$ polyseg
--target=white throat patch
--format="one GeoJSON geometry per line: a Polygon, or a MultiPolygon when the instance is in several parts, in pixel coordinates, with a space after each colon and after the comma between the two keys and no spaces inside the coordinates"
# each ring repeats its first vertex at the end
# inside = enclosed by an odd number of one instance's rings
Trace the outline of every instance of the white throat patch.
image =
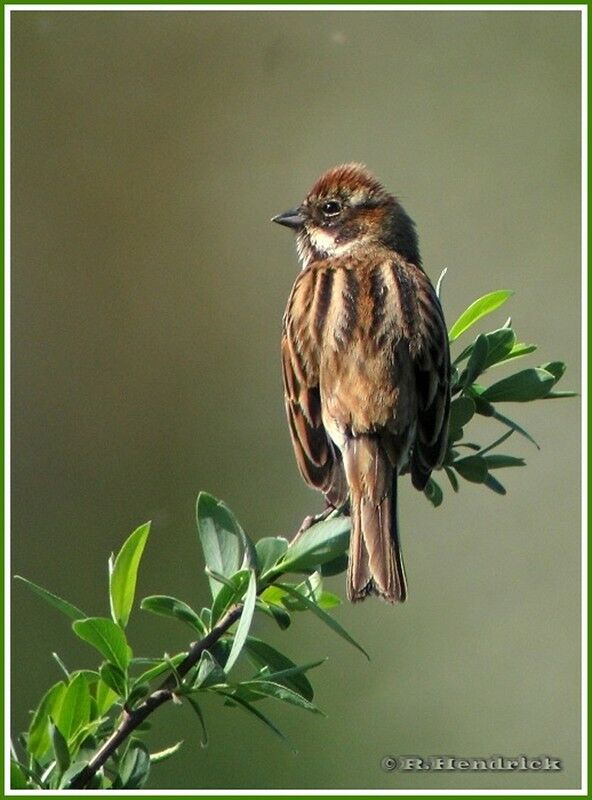
{"type": "Polygon", "coordinates": [[[353,247],[359,244],[359,240],[353,239],[340,244],[336,244],[334,236],[330,233],[322,230],[317,229],[310,232],[310,240],[315,250],[327,254],[327,256],[337,256],[345,254],[353,247]]]}

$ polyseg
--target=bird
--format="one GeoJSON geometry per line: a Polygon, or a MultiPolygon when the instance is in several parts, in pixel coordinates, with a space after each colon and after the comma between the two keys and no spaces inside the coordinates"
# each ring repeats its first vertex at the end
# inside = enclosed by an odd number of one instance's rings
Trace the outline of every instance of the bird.
{"type": "Polygon", "coordinates": [[[447,328],[439,298],[422,265],[415,225],[398,201],[363,164],[349,163],[330,168],[317,180],[301,205],[273,217],[272,221],[294,230],[301,269],[290,293],[282,323],[281,352],[285,406],[297,465],[306,483],[325,494],[327,509],[345,509],[352,521],[346,582],[348,599],[354,603],[374,594],[391,603],[404,602],[408,596],[397,514],[397,478],[409,471],[414,488],[424,490],[433,470],[441,466],[447,448],[450,401],[450,361],[447,328]]]}

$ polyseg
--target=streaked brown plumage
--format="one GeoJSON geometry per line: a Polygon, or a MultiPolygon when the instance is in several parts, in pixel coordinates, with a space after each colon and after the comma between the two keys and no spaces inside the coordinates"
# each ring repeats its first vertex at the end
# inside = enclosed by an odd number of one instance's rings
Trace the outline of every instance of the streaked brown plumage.
{"type": "Polygon", "coordinates": [[[300,471],[309,485],[324,492],[330,506],[350,505],[352,528],[347,582],[348,596],[353,602],[375,593],[392,602],[405,600],[407,592],[397,524],[397,475],[408,468],[415,488],[424,489],[432,470],[440,464],[446,448],[450,397],[448,337],[440,303],[420,261],[414,225],[395,198],[360,164],[346,164],[328,171],[317,182],[301,206],[273,219],[295,229],[303,267],[294,284],[283,319],[282,356],[286,408],[294,450],[300,471]]]}

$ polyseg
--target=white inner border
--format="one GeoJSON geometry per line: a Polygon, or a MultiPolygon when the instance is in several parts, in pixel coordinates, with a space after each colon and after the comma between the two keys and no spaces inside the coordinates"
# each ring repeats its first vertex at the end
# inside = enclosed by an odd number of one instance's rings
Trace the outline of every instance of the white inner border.
{"type": "MultiPolygon", "coordinates": [[[[582,783],[580,789],[493,790],[459,789],[444,790],[410,789],[376,790],[363,788],[332,790],[323,789],[307,790],[211,790],[126,790],[125,795],[152,796],[176,795],[279,796],[325,795],[329,796],[462,795],[485,796],[489,795],[586,796],[588,779],[587,740],[587,488],[587,384],[587,271],[588,213],[587,177],[588,172],[587,123],[587,5],[482,5],[409,5],[339,4],[329,5],[273,4],[226,5],[208,4],[135,5],[123,4],[96,5],[27,4],[5,6],[5,221],[5,273],[4,284],[5,340],[4,349],[5,365],[4,384],[5,416],[4,420],[5,450],[4,462],[5,470],[5,655],[5,796],[33,796],[32,790],[10,790],[10,723],[11,717],[9,669],[10,661],[10,521],[10,281],[11,226],[10,203],[10,148],[11,12],[16,11],[178,11],[357,11],[579,11],[581,16],[581,157],[582,305],[581,309],[582,357],[582,475],[582,569],[581,639],[582,649],[581,723],[582,743],[582,783]]],[[[44,794],[82,796],[80,791],[56,790],[44,794]]],[[[118,792],[93,790],[92,795],[115,796],[118,792]]]]}

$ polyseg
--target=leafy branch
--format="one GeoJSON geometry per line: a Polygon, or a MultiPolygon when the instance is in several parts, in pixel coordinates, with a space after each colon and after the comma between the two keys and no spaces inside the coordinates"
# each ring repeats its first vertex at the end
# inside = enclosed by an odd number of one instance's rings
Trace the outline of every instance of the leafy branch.
{"type": "MultiPolygon", "coordinates": [[[[115,753],[117,749],[147,718],[155,710],[164,703],[175,698],[179,694],[183,684],[182,680],[199,661],[202,655],[215,645],[241,615],[243,606],[239,605],[228,611],[204,638],[192,645],[186,657],[170,674],[164,682],[144,700],[132,710],[128,710],[125,706],[121,721],[115,730],[81,771],[76,774],[69,784],[68,788],[85,788],[103,766],[115,753]]],[[[169,748],[169,754],[176,752],[176,747],[169,748]]]]}
{"type": "MultiPolygon", "coordinates": [[[[521,458],[493,451],[508,440],[516,432],[540,450],[539,445],[525,429],[497,409],[497,403],[524,402],[572,397],[577,393],[572,391],[556,391],[554,387],[564,374],[566,367],[561,361],[546,362],[538,367],[522,369],[498,380],[486,387],[480,381],[490,370],[514,364],[516,360],[536,351],[537,345],[520,342],[512,326],[512,321],[509,317],[501,327],[479,335],[455,357],[452,363],[450,424],[448,446],[442,468],[454,492],[459,492],[459,477],[469,482],[482,484],[500,495],[506,495],[506,488],[491,472],[506,468],[524,466],[526,462],[521,458]],[[501,424],[503,432],[496,440],[485,447],[465,439],[465,429],[476,414],[494,419],[501,424]]],[[[509,300],[514,293],[505,289],[486,294],[473,302],[459,317],[449,329],[449,341],[451,345],[483,318],[498,309],[509,300]]],[[[432,476],[423,492],[434,506],[439,506],[443,499],[443,489],[432,476]]],[[[439,293],[446,269],[436,285],[439,293]]]]}
{"type": "MultiPolygon", "coordinates": [[[[285,736],[259,706],[268,698],[319,714],[307,672],[323,664],[324,658],[300,665],[250,632],[255,612],[271,617],[283,632],[290,627],[293,614],[311,612],[345,640],[367,655],[329,612],[340,603],[339,597],[323,588],[324,577],[341,573],[346,569],[350,527],[349,518],[338,511],[307,519],[291,542],[280,536],[251,541],[227,505],[202,492],[196,506],[197,533],[204,555],[212,602],[210,607],[195,610],[187,602],[168,595],[152,595],[141,600],[140,609],[183,623],[196,639],[186,651],[157,658],[134,657],[128,638],[127,628],[134,603],[138,570],[150,531],[150,522],[136,529],[124,543],[116,558],[109,557],[109,616],[91,616],[50,591],[20,576],[16,577],[70,620],[73,633],[95,650],[101,660],[97,668],[69,671],[57,653],[53,655],[64,676],[46,692],[33,714],[28,730],[19,735],[11,751],[11,786],[15,789],[139,789],[146,783],[152,766],[176,754],[182,742],[151,754],[141,737],[154,710],[169,701],[189,707],[201,725],[203,747],[209,739],[199,699],[204,692],[218,696],[226,706],[248,712],[285,741],[285,736]],[[236,680],[235,664],[249,662],[256,671],[246,680],[236,680]]],[[[486,373],[536,351],[535,345],[519,342],[509,318],[501,328],[479,335],[454,358],[451,379],[451,420],[448,447],[442,468],[455,492],[459,491],[459,479],[482,484],[500,495],[507,492],[492,471],[525,465],[524,459],[496,451],[515,432],[539,447],[527,430],[497,410],[498,403],[569,397],[576,393],[554,390],[566,367],[557,361],[515,372],[484,387],[480,381],[486,373]],[[502,434],[486,447],[464,439],[466,428],[476,415],[491,417],[502,425],[502,434]]],[[[451,345],[479,321],[499,308],[512,296],[510,291],[496,291],[475,300],[449,329],[451,345]]],[[[424,492],[434,506],[440,506],[444,493],[432,476],[424,492]]]]}
{"type": "Polygon", "coordinates": [[[180,599],[160,594],[142,599],[140,609],[185,623],[200,638],[185,652],[156,659],[134,658],[126,633],[135,594],[137,572],[150,529],[149,522],[132,533],[116,556],[109,559],[109,601],[111,618],[89,616],[65,600],[20,576],[16,578],[72,620],[72,632],[91,646],[104,659],[97,670],[68,671],[59,657],[55,656],[66,677],[48,690],[33,716],[29,730],[17,740],[25,755],[20,757],[14,748],[12,766],[13,786],[45,788],[101,788],[124,789],[140,788],[148,777],[151,765],[174,755],[181,743],[152,755],[136,733],[145,729],[147,718],[166,701],[185,702],[197,714],[207,743],[204,717],[196,697],[202,692],[217,694],[226,705],[241,708],[257,718],[282,739],[287,738],[255,704],[268,697],[320,714],[313,700],[314,692],[306,674],[325,660],[300,665],[249,632],[256,609],[273,618],[284,631],[290,625],[293,612],[310,610],[352,645],[365,652],[326,610],[340,603],[339,598],[323,589],[323,570],[341,571],[349,537],[349,519],[334,512],[331,516],[299,532],[291,543],[283,537],[267,537],[253,544],[227,506],[206,493],[199,494],[196,509],[198,535],[202,545],[213,603],[199,612],[180,599]],[[257,671],[247,680],[235,681],[229,673],[244,652],[257,671]],[[294,573],[306,576],[293,584],[286,579],[294,573]]]}

